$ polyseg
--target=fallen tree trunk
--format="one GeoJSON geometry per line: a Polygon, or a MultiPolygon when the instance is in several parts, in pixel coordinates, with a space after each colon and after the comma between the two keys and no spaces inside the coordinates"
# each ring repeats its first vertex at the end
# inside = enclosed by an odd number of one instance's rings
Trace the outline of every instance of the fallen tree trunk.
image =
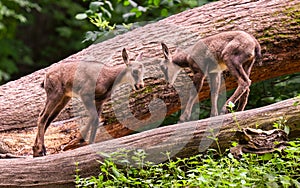
{"type": "Polygon", "coordinates": [[[217,138],[222,151],[230,146],[232,141],[237,141],[235,134],[237,130],[247,127],[268,129],[272,128],[274,121],[280,121],[284,119],[291,130],[289,139],[300,137],[300,106],[294,104],[299,104],[299,99],[291,99],[261,108],[206,119],[163,127],[124,137],[86,146],[70,151],[38,158],[14,159],[0,159],[0,187],[14,187],[18,186],[27,187],[74,187],[74,176],[76,167],[75,163],[78,163],[79,174],[83,177],[99,174],[99,163],[95,160],[104,160],[98,152],[103,152],[108,153],[118,151],[118,149],[126,149],[130,150],[143,149],[147,152],[148,156],[147,160],[157,163],[167,160],[167,156],[162,154],[169,150],[171,157],[187,157],[205,150],[209,147],[217,148],[216,143],[214,138],[217,138]]]}
{"type": "MultiPolygon", "coordinates": [[[[158,68],[156,57],[162,57],[160,46],[160,42],[164,41],[174,50],[176,46],[184,48],[193,44],[202,37],[217,33],[222,31],[235,30],[244,30],[254,35],[259,41],[262,47],[263,53],[263,66],[256,66],[252,69],[251,78],[253,82],[259,81],[278,76],[293,73],[300,71],[300,57],[299,53],[300,47],[300,38],[298,32],[300,28],[299,19],[299,0],[289,1],[237,1],[224,0],[187,11],[152,24],[137,29],[109,40],[93,45],[86,49],[63,60],[57,64],[72,61],[78,61],[85,62],[94,61],[112,65],[120,63],[120,50],[124,47],[135,53],[143,51],[146,57],[152,58],[146,64],[147,72],[146,87],[130,104],[130,109],[132,109],[134,116],[140,119],[147,119],[150,115],[149,110],[147,106],[155,96],[163,98],[167,108],[167,115],[177,111],[181,108],[180,101],[175,90],[166,87],[161,74],[158,68]]],[[[44,105],[45,97],[44,91],[40,88],[40,84],[47,69],[43,69],[20,79],[6,84],[0,87],[0,131],[35,126],[38,115],[44,105]]],[[[142,127],[147,123],[156,122],[155,118],[145,122],[138,122],[132,126],[132,129],[125,126],[118,122],[109,102],[104,108],[104,117],[107,123],[106,128],[108,136],[102,135],[98,135],[98,141],[109,139],[126,135],[142,127]]],[[[74,103],[70,105],[60,114],[59,119],[67,119],[79,115],[74,112],[73,106],[77,106],[78,101],[73,101],[74,103]]],[[[227,90],[236,87],[236,82],[232,77],[225,75],[227,90]]],[[[209,97],[209,88],[206,83],[199,95],[201,100],[209,97]]]]}

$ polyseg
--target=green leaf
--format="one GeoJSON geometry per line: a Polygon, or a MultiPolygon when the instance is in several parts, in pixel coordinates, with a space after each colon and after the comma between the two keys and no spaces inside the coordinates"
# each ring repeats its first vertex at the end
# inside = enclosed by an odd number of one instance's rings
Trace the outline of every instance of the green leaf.
{"type": "Polygon", "coordinates": [[[238,142],[233,141],[232,144],[233,147],[236,147],[238,144],[238,142]]]}
{"type": "Polygon", "coordinates": [[[4,24],[1,22],[0,23],[0,30],[4,30],[6,28],[4,24]]]}
{"type": "Polygon", "coordinates": [[[82,20],[87,18],[88,17],[86,13],[80,13],[78,14],[74,17],[78,20],[82,20]]]}
{"type": "Polygon", "coordinates": [[[263,155],[262,154],[261,159],[264,160],[268,161],[268,160],[272,159],[273,155],[271,153],[267,153],[263,155]]]}
{"type": "Polygon", "coordinates": [[[284,132],[288,135],[290,132],[290,127],[285,125],[284,128],[284,132]]]}
{"type": "Polygon", "coordinates": [[[133,7],[137,7],[139,5],[134,1],[132,0],[128,0],[131,6],[133,7]]]}
{"type": "Polygon", "coordinates": [[[140,17],[142,14],[142,12],[136,7],[130,10],[132,11],[129,12],[135,13],[136,18],[140,17]]]}
{"type": "Polygon", "coordinates": [[[57,27],[56,30],[59,34],[61,37],[70,38],[72,34],[72,31],[70,27],[57,27]]]}
{"type": "Polygon", "coordinates": [[[104,3],[102,2],[97,1],[95,2],[91,2],[89,6],[89,9],[93,11],[93,12],[97,12],[102,5],[103,7],[104,3]]]}
{"type": "Polygon", "coordinates": [[[297,180],[293,179],[291,180],[293,184],[296,188],[300,188],[300,184],[297,180]]]}
{"type": "Polygon", "coordinates": [[[102,7],[101,6],[101,10],[110,18],[111,18],[111,14],[106,8],[102,7]]]}
{"type": "Polygon", "coordinates": [[[124,6],[129,6],[130,4],[131,3],[127,0],[125,0],[123,3],[124,6]]]}
{"type": "Polygon", "coordinates": [[[161,16],[163,17],[167,17],[168,15],[169,14],[167,9],[165,8],[161,10],[161,16]]]}
{"type": "Polygon", "coordinates": [[[113,11],[114,9],[111,2],[110,1],[106,1],[104,2],[108,5],[110,10],[113,11]]]}
{"type": "Polygon", "coordinates": [[[112,170],[114,175],[118,178],[120,177],[120,174],[118,170],[114,165],[112,168],[112,170]]]}
{"type": "Polygon", "coordinates": [[[158,7],[160,4],[160,0],[153,0],[153,4],[158,7]]]}
{"type": "Polygon", "coordinates": [[[232,102],[230,100],[227,106],[228,108],[233,109],[235,106],[236,105],[232,102]]]}
{"type": "Polygon", "coordinates": [[[275,99],[275,97],[265,97],[261,99],[263,101],[269,103],[273,103],[275,99]]]}
{"type": "Polygon", "coordinates": [[[0,70],[0,82],[3,81],[9,80],[10,78],[9,74],[6,73],[0,70]]]}

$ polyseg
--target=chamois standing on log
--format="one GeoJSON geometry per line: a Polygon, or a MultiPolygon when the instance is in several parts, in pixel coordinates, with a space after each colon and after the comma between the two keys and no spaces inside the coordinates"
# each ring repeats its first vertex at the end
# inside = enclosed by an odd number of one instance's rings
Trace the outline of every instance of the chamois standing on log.
{"type": "Polygon", "coordinates": [[[45,90],[47,95],[46,103],[44,108],[40,114],[38,120],[38,129],[36,139],[33,148],[33,156],[36,157],[46,155],[46,149],[44,143],[44,135],[49,125],[66,105],[70,100],[72,96],[79,96],[89,114],[89,120],[87,125],[85,126],[76,140],[83,143],[90,129],[89,143],[93,143],[95,139],[96,131],[99,124],[99,120],[98,118],[101,114],[103,102],[111,95],[113,87],[119,84],[126,82],[128,83],[136,90],[144,87],[143,76],[144,78],[144,66],[140,61],[142,57],[142,53],[139,54],[135,61],[130,62],[125,47],[122,52],[122,56],[125,64],[118,65],[113,67],[102,65],[96,62],[86,63],[71,62],[67,63],[63,63],[53,68],[48,71],[42,84],[42,86],[45,90]]]}
{"type": "Polygon", "coordinates": [[[180,118],[181,123],[182,122],[190,119],[193,104],[197,101],[198,93],[201,90],[205,77],[209,76],[211,93],[211,100],[212,104],[211,111],[211,116],[216,116],[219,114],[217,105],[221,84],[221,75],[224,70],[228,70],[237,80],[238,86],[234,93],[227,101],[223,107],[221,112],[226,112],[226,106],[230,101],[236,103],[239,99],[239,103],[237,110],[242,111],[246,106],[250,89],[251,81],[249,77],[252,67],[255,62],[261,64],[261,47],[257,40],[251,35],[242,31],[228,31],[204,38],[199,41],[194,45],[183,51],[177,49],[172,56],[166,44],[161,43],[164,56],[164,60],[161,61],[160,66],[164,74],[167,81],[172,85],[181,69],[184,67],[189,67],[193,73],[193,82],[197,93],[191,92],[183,113],[180,118]]]}

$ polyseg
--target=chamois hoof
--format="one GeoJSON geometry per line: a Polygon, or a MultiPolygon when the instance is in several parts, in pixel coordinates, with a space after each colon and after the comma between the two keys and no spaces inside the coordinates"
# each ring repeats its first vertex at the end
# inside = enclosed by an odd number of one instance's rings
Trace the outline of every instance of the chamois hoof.
{"type": "Polygon", "coordinates": [[[39,157],[46,156],[46,149],[44,145],[40,148],[39,146],[33,146],[33,157],[39,157]]]}
{"type": "Polygon", "coordinates": [[[88,141],[87,143],[83,138],[76,138],[71,141],[65,146],[63,146],[62,150],[64,151],[71,150],[87,145],[88,145],[88,141]]]}

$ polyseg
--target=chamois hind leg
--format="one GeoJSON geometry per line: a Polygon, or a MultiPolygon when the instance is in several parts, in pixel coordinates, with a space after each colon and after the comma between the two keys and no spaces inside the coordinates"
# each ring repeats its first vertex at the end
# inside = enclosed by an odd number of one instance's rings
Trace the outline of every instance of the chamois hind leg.
{"type": "Polygon", "coordinates": [[[202,88],[205,77],[203,73],[200,71],[201,72],[194,73],[193,81],[196,88],[196,92],[192,90],[191,91],[189,95],[189,98],[184,111],[180,117],[180,122],[184,122],[190,119],[191,114],[194,103],[196,102],[198,98],[198,94],[202,88]]]}
{"type": "Polygon", "coordinates": [[[97,113],[97,119],[98,121],[96,123],[91,125],[91,129],[89,142],[92,143],[95,141],[95,137],[96,137],[97,130],[99,123],[99,118],[101,118],[102,109],[103,103],[105,101],[100,100],[102,101],[95,101],[97,113]]]}
{"type": "Polygon", "coordinates": [[[217,116],[219,114],[218,109],[218,99],[220,91],[221,83],[221,73],[213,73],[209,74],[209,79],[211,94],[211,116],[217,116]]]}
{"type": "Polygon", "coordinates": [[[241,63],[238,58],[234,58],[226,60],[226,64],[231,74],[237,79],[238,85],[238,86],[232,96],[228,99],[223,108],[222,111],[226,112],[226,106],[230,101],[234,103],[235,104],[240,98],[244,93],[248,91],[251,84],[251,80],[250,80],[248,75],[245,71],[241,63]]]}
{"type": "MultiPolygon", "coordinates": [[[[248,97],[250,92],[250,88],[248,88],[246,92],[240,97],[239,102],[237,109],[237,111],[242,111],[244,110],[246,105],[248,101],[248,97]]],[[[246,65],[245,63],[244,69],[250,79],[250,75],[252,67],[255,61],[256,60],[251,60],[249,63],[248,61],[246,65]]]]}
{"type": "MultiPolygon", "coordinates": [[[[63,149],[64,151],[77,148],[88,144],[86,141],[87,135],[91,126],[90,121],[88,121],[90,122],[86,125],[84,127],[77,136],[77,137],[68,143],[63,149]]],[[[98,118],[101,114],[102,109],[102,105],[104,101],[95,101],[95,104],[93,104],[89,101],[93,101],[92,98],[86,97],[86,99],[81,99],[88,102],[84,102],[84,106],[85,105],[87,110],[89,111],[88,108],[93,111],[93,114],[95,114],[94,110],[96,110],[98,115],[93,115],[93,116],[98,118]],[[94,109],[94,107],[96,103],[96,107],[94,109]]],[[[98,124],[97,122],[95,126],[92,125],[90,138],[91,138],[95,137],[97,129],[97,124],[98,124]]]]}
{"type": "Polygon", "coordinates": [[[46,154],[46,149],[44,143],[44,135],[51,122],[54,120],[70,99],[69,97],[64,96],[62,92],[53,92],[49,94],[48,93],[45,106],[43,110],[40,114],[38,120],[38,129],[37,134],[33,148],[33,155],[34,157],[47,155],[46,154]]]}
{"type": "Polygon", "coordinates": [[[86,95],[81,97],[85,107],[89,114],[89,118],[88,123],[81,132],[81,135],[84,140],[86,140],[89,130],[91,130],[89,141],[90,144],[94,142],[97,128],[99,123],[98,114],[94,98],[94,96],[86,95]],[[93,131],[95,132],[92,132],[93,131]]]}

